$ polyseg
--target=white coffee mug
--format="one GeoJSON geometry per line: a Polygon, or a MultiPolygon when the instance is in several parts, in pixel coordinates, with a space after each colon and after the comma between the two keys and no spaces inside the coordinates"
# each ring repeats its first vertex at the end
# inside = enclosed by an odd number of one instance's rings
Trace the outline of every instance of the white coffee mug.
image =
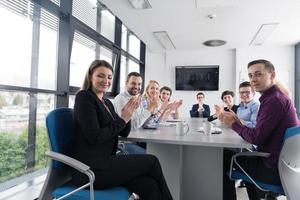
{"type": "Polygon", "coordinates": [[[189,125],[187,123],[183,122],[178,122],[176,125],[176,134],[182,136],[188,133],[189,129],[189,125]]]}
{"type": "Polygon", "coordinates": [[[209,135],[211,134],[213,128],[213,124],[212,123],[207,121],[208,122],[204,122],[203,125],[204,134],[209,135]]]}

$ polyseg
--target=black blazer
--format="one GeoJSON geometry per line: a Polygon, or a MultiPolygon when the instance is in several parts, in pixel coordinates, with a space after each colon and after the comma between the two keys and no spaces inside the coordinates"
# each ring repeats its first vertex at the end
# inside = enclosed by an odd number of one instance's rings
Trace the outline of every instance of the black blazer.
{"type": "Polygon", "coordinates": [[[118,143],[118,136],[127,137],[130,131],[130,122],[126,124],[124,120],[117,115],[110,100],[104,99],[106,105],[111,113],[108,112],[104,105],[94,93],[90,90],[86,91],[82,90],[76,96],[74,108],[74,116],[76,132],[76,145],[74,148],[74,152],[73,157],[88,165],[93,169],[106,169],[109,163],[112,155],[115,155],[118,143]]]}
{"type": "MultiPolygon", "coordinates": [[[[190,116],[193,117],[200,117],[198,110],[199,106],[199,104],[195,104],[192,106],[192,110],[190,110],[190,116]]],[[[204,110],[202,114],[204,118],[206,118],[210,116],[210,109],[209,105],[203,104],[203,106],[204,110]]]]}

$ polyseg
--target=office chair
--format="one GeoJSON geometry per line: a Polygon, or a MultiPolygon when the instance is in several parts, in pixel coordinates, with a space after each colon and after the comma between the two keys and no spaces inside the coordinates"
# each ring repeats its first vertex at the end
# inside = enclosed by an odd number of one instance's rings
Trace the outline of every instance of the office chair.
{"type": "Polygon", "coordinates": [[[284,139],[283,146],[281,150],[278,163],[278,167],[280,178],[282,185],[276,185],[264,183],[260,181],[255,180],[241,167],[237,161],[237,157],[242,156],[254,156],[267,157],[271,154],[262,152],[241,152],[236,154],[232,157],[230,169],[229,174],[230,179],[234,180],[241,179],[246,182],[254,184],[259,190],[263,191],[265,195],[265,199],[269,199],[269,195],[286,195],[288,200],[299,199],[300,193],[300,167],[299,169],[300,162],[300,158],[299,154],[300,148],[300,127],[299,126],[293,127],[287,129],[285,133],[284,139]],[[235,163],[240,169],[233,169],[233,163],[235,163]]]}
{"type": "Polygon", "coordinates": [[[69,108],[59,108],[50,112],[46,118],[46,123],[51,151],[47,155],[51,158],[51,162],[45,182],[39,197],[39,200],[49,200],[54,198],[58,200],[62,199],[75,200],[114,200],[122,200],[135,199],[135,195],[131,195],[128,190],[122,187],[116,187],[103,190],[93,190],[93,184],[95,177],[90,167],[81,162],[70,157],[75,139],[74,136],[74,131],[73,110],[69,108]],[[78,188],[70,184],[72,178],[69,171],[71,167],[87,175],[89,179],[89,182],[78,188]]]}
{"type": "Polygon", "coordinates": [[[267,157],[271,154],[268,153],[260,152],[241,152],[236,154],[232,157],[231,164],[229,174],[230,179],[233,180],[240,180],[253,184],[263,193],[264,197],[264,199],[268,200],[269,199],[274,199],[273,197],[275,196],[284,195],[285,193],[283,189],[282,185],[277,185],[266,183],[259,181],[253,179],[239,164],[237,160],[237,157],[244,156],[267,157]],[[234,169],[233,164],[234,163],[241,169],[234,169]]]}
{"type": "Polygon", "coordinates": [[[285,192],[285,194],[288,200],[295,200],[300,199],[300,153],[299,155],[300,149],[300,127],[294,127],[287,129],[284,139],[284,144],[281,151],[279,158],[278,168],[279,168],[281,182],[285,192]]]}

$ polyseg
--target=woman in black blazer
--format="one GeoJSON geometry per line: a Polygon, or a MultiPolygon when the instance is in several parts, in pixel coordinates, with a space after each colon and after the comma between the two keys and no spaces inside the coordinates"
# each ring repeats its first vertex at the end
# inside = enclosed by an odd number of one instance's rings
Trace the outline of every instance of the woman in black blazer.
{"type": "Polygon", "coordinates": [[[197,98],[198,104],[195,104],[193,105],[191,110],[190,111],[190,116],[193,117],[201,117],[206,118],[210,116],[210,109],[209,105],[204,104],[204,100],[205,96],[203,92],[199,92],[196,96],[197,98]]]}
{"type": "Polygon", "coordinates": [[[220,106],[216,105],[215,106],[216,113],[208,117],[208,121],[212,121],[218,119],[218,117],[221,113],[221,112],[225,111],[229,111],[231,110],[235,113],[237,113],[237,108],[238,110],[239,105],[235,105],[234,102],[234,92],[227,90],[222,92],[221,98],[225,105],[225,107],[220,106]]]}
{"type": "MultiPolygon", "coordinates": [[[[110,187],[121,186],[125,187],[130,191],[139,195],[140,199],[155,200],[159,199],[166,200],[172,199],[169,189],[162,173],[162,169],[158,160],[154,155],[116,155],[116,151],[118,142],[118,136],[127,137],[130,131],[130,119],[133,111],[140,104],[140,98],[131,99],[123,108],[120,118],[116,113],[110,100],[104,98],[104,95],[111,85],[112,81],[113,68],[108,62],[101,60],[95,60],[90,66],[85,78],[82,90],[77,93],[74,108],[74,115],[76,130],[76,143],[73,156],[80,161],[90,166],[96,177],[94,184],[95,189],[101,189],[110,187]]],[[[77,185],[82,185],[89,181],[86,176],[77,171],[73,170],[72,173],[73,177],[72,181],[77,185]]]]}

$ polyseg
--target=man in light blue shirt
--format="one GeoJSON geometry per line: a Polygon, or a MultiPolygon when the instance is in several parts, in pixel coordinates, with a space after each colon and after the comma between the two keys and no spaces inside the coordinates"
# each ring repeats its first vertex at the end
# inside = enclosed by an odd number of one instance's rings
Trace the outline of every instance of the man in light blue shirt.
{"type": "Polygon", "coordinates": [[[253,98],[255,94],[255,92],[253,88],[250,83],[251,82],[246,81],[244,82],[242,82],[239,86],[239,92],[241,100],[241,102],[237,111],[237,115],[239,118],[242,124],[250,128],[254,128],[256,125],[256,119],[259,108],[259,103],[254,100],[253,98]]]}

